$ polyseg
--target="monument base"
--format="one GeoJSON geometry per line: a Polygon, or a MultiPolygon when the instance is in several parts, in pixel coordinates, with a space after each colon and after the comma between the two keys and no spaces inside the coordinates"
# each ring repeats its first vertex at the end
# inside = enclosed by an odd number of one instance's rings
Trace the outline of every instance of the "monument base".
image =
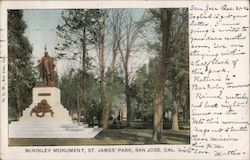
{"type": "Polygon", "coordinates": [[[9,125],[9,138],[92,138],[102,131],[102,128],[98,128],[96,125],[94,128],[89,128],[88,125],[84,124],[77,123],[72,120],[67,109],[63,107],[60,101],[60,90],[55,87],[34,87],[33,90],[33,103],[27,108],[23,112],[23,116],[19,118],[19,121],[13,122],[9,125]]]}

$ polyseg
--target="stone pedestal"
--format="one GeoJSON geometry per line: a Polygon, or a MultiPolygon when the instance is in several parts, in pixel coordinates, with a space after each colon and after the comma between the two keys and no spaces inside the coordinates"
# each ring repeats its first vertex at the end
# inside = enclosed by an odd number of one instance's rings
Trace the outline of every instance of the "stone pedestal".
{"type": "MultiPolygon", "coordinates": [[[[55,87],[34,87],[33,90],[33,103],[27,108],[23,112],[23,116],[19,118],[19,121],[13,122],[9,125],[9,137],[12,138],[92,138],[96,136],[102,129],[97,127],[90,128],[86,125],[75,123],[72,120],[67,109],[63,107],[60,101],[60,90],[55,87]],[[38,104],[45,100],[50,107],[49,110],[51,112],[44,112],[44,114],[41,112],[38,113],[38,116],[34,113],[35,107],[38,107],[38,104]]],[[[40,104],[40,109],[42,108],[40,104]]]]}
{"type": "Polygon", "coordinates": [[[24,116],[20,117],[19,121],[26,122],[32,122],[39,121],[39,122],[43,121],[58,122],[67,121],[71,121],[72,119],[69,115],[69,113],[67,109],[63,107],[60,101],[60,91],[58,88],[54,87],[35,87],[37,88],[33,88],[33,103],[27,108],[23,111],[23,115],[24,116]],[[46,114],[42,117],[37,117],[35,113],[32,113],[32,116],[30,116],[31,110],[41,102],[42,100],[46,100],[49,105],[50,107],[51,105],[51,109],[54,113],[52,117],[50,113],[44,113],[46,114]]]}

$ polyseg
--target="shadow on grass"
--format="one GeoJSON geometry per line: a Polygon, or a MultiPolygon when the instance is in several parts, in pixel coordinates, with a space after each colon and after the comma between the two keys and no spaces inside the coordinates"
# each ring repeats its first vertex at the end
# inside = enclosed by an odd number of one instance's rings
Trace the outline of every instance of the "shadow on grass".
{"type": "Polygon", "coordinates": [[[110,129],[103,131],[100,133],[94,138],[89,138],[83,139],[85,138],[13,138],[9,139],[9,146],[70,146],[75,145],[73,146],[94,145],[133,145],[154,144],[189,144],[190,142],[190,136],[186,136],[169,134],[164,134],[162,138],[162,142],[161,143],[157,143],[152,140],[152,131],[150,130],[146,130],[126,129],[110,129]]]}
{"type": "MultiPolygon", "coordinates": [[[[98,140],[106,139],[104,138],[108,137],[112,140],[111,141],[121,142],[119,141],[126,141],[127,144],[150,144],[155,143],[150,136],[151,135],[140,134],[140,132],[138,133],[133,132],[129,132],[121,131],[117,133],[113,133],[118,131],[115,130],[111,131],[112,130],[107,130],[109,131],[104,131],[99,134],[99,135],[94,138],[98,140]]],[[[122,142],[121,144],[123,144],[122,142]]]]}

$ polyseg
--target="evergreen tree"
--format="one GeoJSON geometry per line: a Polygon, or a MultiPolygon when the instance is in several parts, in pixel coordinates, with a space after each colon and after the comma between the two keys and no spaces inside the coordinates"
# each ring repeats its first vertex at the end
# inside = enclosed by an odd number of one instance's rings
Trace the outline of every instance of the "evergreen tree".
{"type": "Polygon", "coordinates": [[[97,9],[77,9],[71,10],[62,11],[62,18],[64,22],[62,25],[57,25],[58,34],[64,41],[55,48],[59,50],[58,59],[62,58],[76,61],[80,62],[82,66],[81,69],[81,77],[80,82],[78,87],[82,90],[79,91],[77,107],[78,105],[78,121],[80,121],[81,111],[83,108],[87,108],[88,103],[88,99],[86,99],[87,81],[87,75],[91,66],[90,61],[91,59],[88,53],[89,48],[96,46],[99,57],[100,63],[100,89],[103,96],[101,101],[104,105],[104,94],[103,90],[104,84],[104,58],[102,58],[104,55],[104,37],[103,33],[102,33],[105,21],[102,21],[104,16],[101,10],[97,9]]]}
{"type": "Polygon", "coordinates": [[[35,72],[32,67],[33,63],[31,61],[32,51],[32,47],[30,44],[28,39],[24,35],[25,30],[27,26],[26,25],[23,19],[23,10],[9,10],[8,13],[8,71],[8,90],[9,98],[8,96],[9,116],[11,118],[18,118],[22,115],[22,110],[29,106],[32,102],[32,89],[35,83],[35,72]]]}

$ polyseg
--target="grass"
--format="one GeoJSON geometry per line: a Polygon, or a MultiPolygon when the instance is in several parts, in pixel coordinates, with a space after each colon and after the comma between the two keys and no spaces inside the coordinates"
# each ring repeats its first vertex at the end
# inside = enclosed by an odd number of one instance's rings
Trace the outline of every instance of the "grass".
{"type": "Polygon", "coordinates": [[[70,146],[93,145],[126,145],[149,144],[179,144],[177,145],[184,144],[189,144],[190,140],[189,131],[182,130],[178,131],[174,131],[168,130],[164,131],[162,139],[163,140],[159,143],[155,143],[152,139],[152,130],[136,129],[110,129],[103,131],[100,133],[94,138],[78,139],[80,138],[10,138],[9,141],[9,146],[70,146]]]}

